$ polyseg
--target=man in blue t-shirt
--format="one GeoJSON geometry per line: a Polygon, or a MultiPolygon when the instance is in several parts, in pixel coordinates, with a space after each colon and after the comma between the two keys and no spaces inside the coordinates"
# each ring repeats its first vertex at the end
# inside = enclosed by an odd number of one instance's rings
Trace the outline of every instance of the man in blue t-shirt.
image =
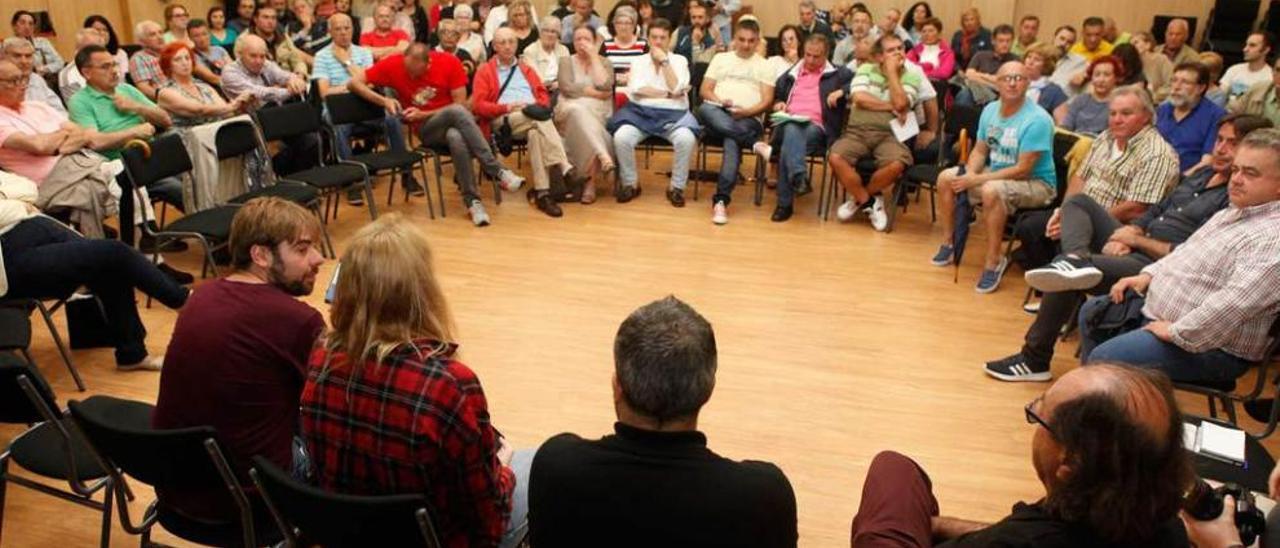
{"type": "Polygon", "coordinates": [[[1211,162],[1218,123],[1225,114],[1224,109],[1211,101],[1203,100],[1210,78],[1208,70],[1203,64],[1193,62],[1180,64],[1174,68],[1168,100],[1157,108],[1157,129],[1178,154],[1180,167],[1183,173],[1187,174],[1211,162]]]}
{"type": "Polygon", "coordinates": [[[1003,64],[996,74],[1000,99],[983,109],[974,147],[962,174],[959,167],[942,171],[937,182],[938,208],[943,229],[942,245],[932,261],[935,266],[951,265],[953,254],[953,203],[958,192],[971,191],[971,200],[982,203],[982,220],[988,231],[984,268],[976,289],[980,293],[990,293],[997,289],[1008,261],[1000,250],[1004,229],[1009,214],[1019,209],[1037,208],[1049,205],[1056,196],[1057,183],[1052,153],[1054,128],[1052,118],[1032,101],[1025,100],[1029,83],[1022,62],[1013,61],[1003,64]]]}

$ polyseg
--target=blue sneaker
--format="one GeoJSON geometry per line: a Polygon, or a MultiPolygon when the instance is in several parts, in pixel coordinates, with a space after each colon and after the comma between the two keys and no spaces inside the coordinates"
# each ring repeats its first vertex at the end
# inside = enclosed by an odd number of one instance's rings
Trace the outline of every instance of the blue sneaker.
{"type": "Polygon", "coordinates": [[[974,291],[984,294],[995,292],[1001,281],[1003,275],[1008,265],[1008,259],[1003,257],[995,269],[984,270],[974,291]]]}
{"type": "Polygon", "coordinates": [[[931,264],[935,266],[941,267],[950,266],[954,252],[954,248],[950,245],[942,245],[935,256],[931,260],[931,264]]]}

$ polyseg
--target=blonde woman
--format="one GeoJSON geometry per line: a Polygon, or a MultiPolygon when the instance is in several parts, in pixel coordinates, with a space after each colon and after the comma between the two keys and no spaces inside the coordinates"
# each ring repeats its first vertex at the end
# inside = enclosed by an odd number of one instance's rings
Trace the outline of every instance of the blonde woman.
{"type": "Polygon", "coordinates": [[[558,75],[560,98],[555,110],[555,121],[560,130],[571,163],[593,178],[582,191],[582,203],[592,203],[595,199],[595,179],[612,171],[615,165],[612,158],[612,140],[604,125],[613,110],[614,69],[609,59],[599,54],[599,44],[596,40],[596,34],[588,25],[581,25],[572,32],[575,54],[560,60],[558,75]]]}
{"type": "Polygon", "coordinates": [[[1155,51],[1156,43],[1153,36],[1147,31],[1134,32],[1129,42],[1137,49],[1142,61],[1143,71],[1148,89],[1151,93],[1155,102],[1160,103],[1167,97],[1172,77],[1173,64],[1163,53],[1155,51]]]}
{"type": "Polygon", "coordinates": [[[432,519],[443,546],[513,546],[526,527],[528,471],[533,451],[512,452],[490,420],[486,399],[475,372],[454,358],[457,347],[454,324],[435,270],[427,237],[405,217],[391,213],[360,229],[351,239],[341,261],[331,311],[332,332],[311,357],[301,399],[301,429],[310,453],[318,486],[337,493],[367,495],[425,493],[433,505],[432,519]]]}

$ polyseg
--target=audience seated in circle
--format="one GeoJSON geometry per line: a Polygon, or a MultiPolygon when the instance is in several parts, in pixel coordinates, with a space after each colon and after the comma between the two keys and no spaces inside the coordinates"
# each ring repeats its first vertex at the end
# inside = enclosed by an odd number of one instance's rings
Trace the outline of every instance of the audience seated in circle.
{"type": "Polygon", "coordinates": [[[52,218],[42,215],[37,206],[37,188],[35,183],[21,176],[0,171],[0,297],[11,299],[66,299],[83,286],[102,303],[106,327],[115,343],[115,362],[119,371],[159,370],[164,357],[150,355],[145,344],[146,330],[139,317],[135,300],[135,287],[173,309],[182,309],[190,293],[134,249],[117,240],[86,239],[52,218]]]}
{"type": "Polygon", "coordinates": [[[355,495],[426,494],[434,527],[443,546],[515,546],[526,530],[528,476],[533,450],[514,452],[491,422],[484,392],[475,372],[455,358],[458,345],[447,301],[437,279],[430,247],[422,231],[398,214],[386,215],[360,229],[349,241],[343,256],[331,311],[332,332],[311,357],[301,400],[302,432],[314,466],[316,484],[329,491],[355,495]]]}
{"type": "Polygon", "coordinates": [[[934,481],[917,462],[895,451],[882,451],[872,461],[863,484],[860,506],[852,522],[851,547],[943,547],[1022,546],[1187,547],[1186,532],[1178,516],[1184,492],[1190,487],[1193,474],[1188,452],[1182,448],[1183,422],[1168,378],[1155,372],[1106,363],[1071,371],[1025,407],[1026,420],[1035,430],[1032,440],[1032,464],[1046,492],[1035,503],[1017,502],[1008,516],[991,525],[942,515],[933,491],[934,481]]]}
{"type": "MultiPolygon", "coordinates": [[[[1050,265],[1026,273],[1027,284],[1044,292],[1036,318],[1026,332],[1024,345],[1018,354],[987,363],[986,374],[1003,381],[1037,381],[1050,379],[1049,365],[1061,329],[1070,321],[1083,292],[1095,295],[1109,290],[1117,280],[1139,273],[1142,268],[1164,257],[1190,237],[1215,214],[1228,206],[1228,184],[1232,163],[1239,141],[1255,130],[1271,126],[1270,122],[1260,117],[1228,115],[1220,123],[1212,163],[1184,177],[1160,202],[1150,205],[1143,203],[1157,193],[1167,177],[1177,177],[1176,159],[1164,141],[1143,136],[1153,133],[1149,120],[1145,128],[1125,140],[1124,154],[1131,159],[1157,157],[1152,167],[1124,173],[1117,169],[1098,170],[1094,162],[1087,161],[1082,173],[1070,181],[1068,197],[1050,227],[1061,239],[1062,254],[1050,265]],[[1165,150],[1138,154],[1154,145],[1165,150]],[[1108,172],[1116,176],[1109,179],[1103,176],[1108,172]]],[[[1122,122],[1095,142],[1091,157],[1121,143],[1117,135],[1128,132],[1122,122]]],[[[1112,109],[1122,118],[1133,119],[1134,95],[1116,95],[1112,109]]]]}
{"type": "MultiPolygon", "coordinates": [[[[165,358],[152,425],[160,430],[212,425],[242,483],[247,481],[251,457],[261,454],[283,470],[295,470],[295,477],[305,477],[306,458],[294,450],[298,424],[298,403],[304,381],[308,356],[326,327],[321,313],[296,298],[311,294],[320,265],[324,262],[319,249],[321,233],[318,218],[305,208],[279,198],[268,197],[251,200],[239,209],[232,223],[229,244],[233,274],[201,284],[178,315],[165,358]]],[[[161,493],[167,504],[196,519],[235,520],[237,512],[223,489],[213,492],[187,490],[161,493]]]]}
{"type": "Polygon", "coordinates": [[[1163,259],[1144,267],[1139,274],[1119,279],[1108,294],[1091,299],[1080,308],[1081,362],[1114,361],[1162,371],[1175,381],[1234,385],[1234,381],[1263,356],[1268,342],[1268,333],[1280,310],[1280,297],[1272,283],[1280,269],[1280,161],[1280,129],[1257,129],[1241,140],[1234,157],[1229,192],[1230,205],[1212,217],[1163,259]],[[1115,329],[1094,316],[1107,313],[1111,305],[1124,305],[1127,310],[1141,303],[1141,312],[1115,329]]]}
{"type": "Polygon", "coordinates": [[[533,458],[529,489],[529,531],[532,546],[586,546],[607,538],[627,546],[660,546],[676,540],[687,546],[778,547],[797,544],[796,503],[790,482],[777,466],[763,461],[733,461],[709,450],[706,434],[698,430],[699,411],[712,396],[718,364],[715,336],[711,324],[687,304],[672,296],[638,308],[620,326],[614,341],[613,401],[617,418],[613,433],[592,441],[568,432],[545,441],[533,458]]]}

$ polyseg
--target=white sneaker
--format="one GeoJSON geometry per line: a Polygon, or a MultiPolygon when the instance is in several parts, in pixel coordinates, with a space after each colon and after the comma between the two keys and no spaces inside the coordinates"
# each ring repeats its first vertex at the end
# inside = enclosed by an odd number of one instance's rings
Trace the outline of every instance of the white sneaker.
{"type": "Polygon", "coordinates": [[[713,215],[712,220],[714,224],[719,225],[728,224],[727,206],[722,202],[716,202],[713,207],[713,215]]]}
{"type": "Polygon", "coordinates": [[[1079,291],[1089,289],[1097,285],[1103,279],[1103,273],[1089,261],[1068,256],[1062,256],[1046,266],[1025,272],[1025,279],[1028,285],[1035,289],[1045,292],[1079,291]]]}
{"type": "Polygon", "coordinates": [[[468,212],[474,225],[477,227],[482,227],[490,225],[490,219],[481,201],[477,199],[472,201],[471,205],[468,208],[468,212]]]}
{"type": "Polygon", "coordinates": [[[513,171],[509,169],[503,169],[500,173],[500,180],[499,185],[504,191],[513,192],[517,191],[522,187],[525,182],[524,178],[513,171]]]}
{"type": "Polygon", "coordinates": [[[852,199],[841,204],[838,208],[836,214],[837,219],[842,222],[849,222],[855,217],[859,209],[852,199]]]}
{"type": "Polygon", "coordinates": [[[753,147],[753,152],[760,156],[766,164],[770,161],[772,151],[772,147],[765,142],[761,141],[754,144],[753,147]]]}
{"type": "Polygon", "coordinates": [[[889,217],[884,207],[883,198],[879,196],[873,198],[873,203],[868,215],[872,226],[877,232],[883,232],[888,228],[889,222],[889,217]]]}

